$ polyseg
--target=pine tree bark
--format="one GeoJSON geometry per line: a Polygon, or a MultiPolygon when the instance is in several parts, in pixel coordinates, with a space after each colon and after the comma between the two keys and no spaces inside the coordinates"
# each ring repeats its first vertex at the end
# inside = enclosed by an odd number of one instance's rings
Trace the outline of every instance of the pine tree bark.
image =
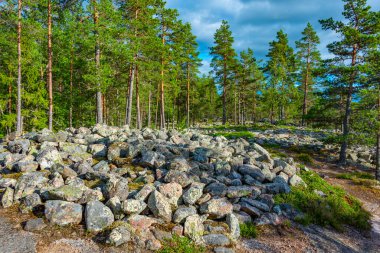
{"type": "Polygon", "coordinates": [[[127,105],[126,112],[126,119],[125,123],[126,125],[130,125],[131,123],[132,109],[133,91],[133,87],[135,72],[135,66],[133,65],[132,64],[130,77],[129,84],[129,89],[127,105]]]}
{"type": "MultiPolygon", "coordinates": [[[[21,134],[22,128],[21,109],[22,105],[21,104],[22,88],[21,77],[22,79],[21,70],[21,28],[22,30],[21,23],[21,19],[22,1],[18,0],[18,21],[17,34],[18,60],[18,68],[17,89],[17,104],[16,108],[17,112],[16,129],[17,134],[21,134]]],[[[10,94],[12,90],[12,87],[10,84],[10,94]]],[[[10,106],[11,104],[11,96],[10,98],[10,106]]],[[[9,108],[10,112],[11,110],[11,105],[9,108]]]]}
{"type": "Polygon", "coordinates": [[[52,27],[51,6],[51,0],[48,0],[48,66],[47,75],[48,91],[49,103],[48,124],[49,130],[53,130],[53,94],[52,73],[52,27]]]}
{"type": "Polygon", "coordinates": [[[152,127],[151,126],[151,94],[152,96],[151,91],[149,91],[148,104],[148,128],[152,127]]]}
{"type": "Polygon", "coordinates": [[[190,126],[190,67],[188,62],[187,65],[187,99],[186,103],[187,117],[187,128],[191,127],[190,126]]]}
{"type": "Polygon", "coordinates": [[[98,30],[99,14],[96,7],[97,3],[97,0],[93,0],[94,10],[94,19],[95,35],[96,39],[95,46],[95,61],[97,80],[97,84],[96,103],[96,107],[97,113],[96,122],[100,124],[104,123],[103,122],[103,112],[102,97],[101,86],[99,78],[100,58],[99,34],[98,30]]]}
{"type": "MultiPolygon", "coordinates": [[[[165,129],[165,111],[164,92],[164,56],[161,56],[161,76],[160,95],[161,104],[160,109],[160,128],[161,130],[165,129]]],[[[165,43],[165,27],[163,23],[162,25],[162,44],[164,47],[165,43]]]]}
{"type": "Polygon", "coordinates": [[[222,124],[225,125],[227,120],[226,107],[226,98],[227,74],[227,68],[226,57],[224,57],[224,61],[223,76],[223,109],[222,124]]]}
{"type": "Polygon", "coordinates": [[[69,117],[69,127],[72,127],[73,125],[73,62],[74,52],[72,48],[71,50],[70,68],[70,100],[69,117]]]}
{"type": "Polygon", "coordinates": [[[377,137],[376,154],[376,178],[379,182],[380,180],[380,83],[378,86],[378,99],[377,104],[378,108],[378,122],[377,137]]]}
{"type": "Polygon", "coordinates": [[[311,46],[309,42],[308,51],[307,60],[306,73],[304,83],[304,91],[303,106],[302,117],[302,121],[301,125],[304,126],[305,126],[305,117],[307,113],[308,107],[307,103],[308,89],[309,76],[310,68],[310,56],[311,46]]]}
{"type": "Polygon", "coordinates": [[[139,89],[138,67],[137,65],[135,73],[136,77],[135,76],[136,90],[136,125],[137,129],[141,129],[142,125],[141,118],[140,104],[139,89]]]}
{"type": "MultiPolygon", "coordinates": [[[[349,128],[349,124],[351,113],[351,106],[353,90],[353,86],[355,81],[356,73],[356,71],[353,71],[352,75],[351,73],[351,78],[347,94],[346,105],[345,110],[345,114],[343,122],[343,138],[341,146],[340,154],[339,159],[339,163],[345,165],[346,163],[346,156],[348,145],[349,128]]],[[[353,68],[356,64],[357,52],[358,48],[356,44],[353,47],[352,54],[351,65],[353,68]]]]}

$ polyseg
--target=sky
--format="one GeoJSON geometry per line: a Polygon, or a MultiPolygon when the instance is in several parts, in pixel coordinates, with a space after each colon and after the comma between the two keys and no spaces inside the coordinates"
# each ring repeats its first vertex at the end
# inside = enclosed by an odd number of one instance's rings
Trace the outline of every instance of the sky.
{"type": "MultiPolygon", "coordinates": [[[[301,33],[306,26],[307,22],[311,23],[317,32],[321,40],[320,49],[323,58],[329,58],[329,53],[326,48],[327,44],[338,39],[337,35],[334,32],[322,30],[318,20],[332,17],[335,19],[342,19],[343,1],[339,0],[167,0],[167,6],[178,10],[183,21],[191,23],[193,29],[193,33],[197,36],[197,40],[202,61],[201,73],[207,74],[210,69],[209,65],[211,60],[209,53],[209,49],[213,44],[213,36],[215,32],[219,27],[223,19],[229,22],[235,40],[234,44],[234,48],[239,52],[249,47],[253,49],[257,58],[265,60],[265,57],[269,48],[269,42],[275,40],[277,31],[282,29],[289,35],[289,42],[292,47],[295,47],[295,41],[301,39],[301,33]]],[[[380,0],[368,0],[367,3],[376,11],[380,11],[380,0]]]]}

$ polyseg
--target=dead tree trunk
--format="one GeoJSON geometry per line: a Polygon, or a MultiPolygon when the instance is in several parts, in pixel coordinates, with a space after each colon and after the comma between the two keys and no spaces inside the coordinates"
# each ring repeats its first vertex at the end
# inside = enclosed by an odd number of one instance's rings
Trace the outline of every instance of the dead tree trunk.
{"type": "Polygon", "coordinates": [[[97,87],[96,100],[97,118],[96,122],[101,124],[102,122],[103,124],[103,112],[102,97],[101,86],[99,78],[100,58],[99,34],[98,31],[99,14],[96,7],[98,1],[94,0],[93,2],[94,6],[94,17],[95,35],[96,39],[95,46],[95,61],[97,80],[97,87]]]}

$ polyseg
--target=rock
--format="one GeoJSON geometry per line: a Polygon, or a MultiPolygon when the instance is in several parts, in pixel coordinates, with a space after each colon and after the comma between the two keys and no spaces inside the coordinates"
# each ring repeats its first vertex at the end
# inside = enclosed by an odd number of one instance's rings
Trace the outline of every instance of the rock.
{"type": "Polygon", "coordinates": [[[17,201],[21,198],[31,194],[37,189],[40,189],[45,186],[45,185],[48,181],[49,180],[43,176],[45,175],[41,172],[30,172],[22,175],[18,180],[15,187],[14,200],[17,201]]]}
{"type": "Polygon", "coordinates": [[[126,200],[128,196],[129,191],[128,184],[128,179],[123,177],[118,178],[114,177],[110,177],[105,186],[104,193],[105,191],[105,196],[108,200],[109,199],[116,196],[122,201],[126,200]]]}
{"type": "Polygon", "coordinates": [[[72,155],[75,154],[79,154],[86,153],[86,152],[88,148],[86,145],[77,144],[73,143],[63,142],[59,142],[59,150],[63,152],[65,152],[72,155]]]}
{"type": "Polygon", "coordinates": [[[46,202],[45,207],[45,216],[51,223],[62,226],[72,224],[78,224],[81,222],[82,218],[82,206],[79,204],[77,204],[69,202],[57,200],[50,200],[46,202]]]}
{"type": "MultiPolygon", "coordinates": [[[[116,196],[107,201],[105,205],[110,208],[112,212],[114,215],[115,220],[120,220],[124,218],[125,217],[124,213],[122,209],[122,203],[118,197],[116,196]]],[[[89,200],[88,202],[90,202],[89,200]]]]}
{"type": "Polygon", "coordinates": [[[241,201],[244,202],[245,202],[254,207],[264,212],[269,212],[270,210],[269,206],[266,204],[260,201],[255,200],[250,198],[242,198],[241,201]]]}
{"type": "Polygon", "coordinates": [[[226,216],[226,222],[229,227],[230,231],[230,237],[233,241],[237,241],[240,237],[240,231],[239,220],[235,215],[231,213],[226,216]]]}
{"type": "Polygon", "coordinates": [[[225,197],[224,196],[226,195],[227,191],[227,186],[225,184],[217,182],[215,182],[210,184],[205,187],[204,192],[209,193],[213,196],[225,197]]]}
{"type": "Polygon", "coordinates": [[[16,179],[8,178],[0,178],[0,188],[5,188],[9,187],[14,188],[17,182],[17,180],[16,179]]]}
{"type": "Polygon", "coordinates": [[[197,243],[202,243],[203,241],[204,227],[203,223],[207,217],[195,214],[187,217],[184,226],[184,234],[197,243]]]}
{"type": "Polygon", "coordinates": [[[292,186],[302,186],[306,187],[307,186],[305,182],[302,179],[302,178],[295,174],[295,175],[292,176],[289,180],[289,184],[292,186]]]}
{"type": "Polygon", "coordinates": [[[48,184],[49,188],[58,188],[64,186],[65,183],[64,182],[63,178],[58,172],[54,172],[54,173],[50,175],[50,177],[51,179],[49,180],[47,186],[48,184]]]}
{"type": "Polygon", "coordinates": [[[139,214],[146,209],[147,205],[143,200],[127,199],[122,204],[122,209],[124,213],[129,214],[139,214]]]}
{"type": "Polygon", "coordinates": [[[142,153],[142,156],[139,162],[139,165],[143,166],[143,167],[158,168],[165,164],[165,157],[162,155],[152,151],[147,151],[142,153]]]}
{"type": "Polygon", "coordinates": [[[222,234],[209,234],[203,236],[203,239],[206,245],[211,246],[226,246],[230,244],[230,241],[227,236],[226,236],[222,234]]]}
{"type": "Polygon", "coordinates": [[[33,193],[33,194],[27,196],[21,199],[19,209],[20,209],[22,213],[27,213],[31,211],[33,211],[34,208],[42,204],[41,198],[40,197],[37,193],[33,193]]]}
{"type": "Polygon", "coordinates": [[[83,193],[83,189],[68,185],[64,185],[56,189],[50,190],[47,195],[49,200],[62,200],[72,202],[78,201],[82,197],[83,193]]]}
{"type": "Polygon", "coordinates": [[[242,211],[241,211],[237,213],[234,213],[234,214],[239,221],[239,223],[251,223],[252,221],[252,219],[250,215],[242,211]]]}
{"type": "Polygon", "coordinates": [[[39,164],[39,165],[42,170],[51,168],[53,165],[57,163],[62,164],[63,162],[60,154],[56,149],[52,147],[49,147],[43,150],[40,150],[36,158],[36,160],[39,164]]]}
{"type": "Polygon", "coordinates": [[[32,172],[37,170],[39,165],[37,162],[33,161],[27,161],[23,162],[19,161],[14,164],[12,169],[16,172],[32,172]]]}
{"type": "Polygon", "coordinates": [[[291,191],[289,186],[285,183],[268,183],[270,184],[265,184],[265,189],[267,193],[271,194],[288,193],[291,191]]]}
{"type": "Polygon", "coordinates": [[[241,205],[241,210],[250,215],[250,216],[257,217],[261,216],[262,212],[261,214],[260,210],[255,207],[254,207],[249,204],[245,202],[242,202],[241,205]]]}
{"type": "Polygon", "coordinates": [[[165,182],[168,183],[174,182],[178,183],[184,188],[191,184],[194,181],[190,178],[189,178],[188,174],[184,172],[175,170],[170,170],[166,175],[164,179],[165,182]]]}
{"type": "Polygon", "coordinates": [[[112,224],[114,221],[114,216],[112,212],[109,207],[105,206],[102,202],[98,201],[92,201],[87,203],[85,211],[85,217],[86,227],[88,231],[93,232],[97,232],[101,231],[112,224]]]}
{"type": "Polygon", "coordinates": [[[92,144],[88,146],[88,152],[92,154],[94,158],[102,158],[107,157],[107,151],[108,151],[107,147],[103,144],[92,144]]]}
{"type": "Polygon", "coordinates": [[[266,179],[265,176],[260,169],[254,166],[254,165],[245,164],[239,167],[239,172],[243,175],[248,175],[250,176],[254,179],[260,182],[262,182],[266,179]]]}
{"type": "Polygon", "coordinates": [[[7,187],[5,191],[3,193],[1,197],[1,205],[3,208],[7,208],[12,206],[13,205],[13,201],[14,191],[12,188],[8,187],[7,187]]]}
{"type": "Polygon", "coordinates": [[[172,220],[172,212],[171,207],[169,201],[164,195],[159,192],[155,190],[155,191],[150,194],[148,201],[148,206],[149,208],[155,216],[155,217],[162,218],[164,221],[169,222],[172,220]]]}
{"type": "Polygon", "coordinates": [[[144,231],[149,230],[149,229],[153,224],[157,224],[159,222],[155,219],[147,216],[141,215],[131,215],[127,220],[128,224],[136,231],[144,231]]]}
{"type": "Polygon", "coordinates": [[[213,155],[213,151],[210,149],[202,147],[196,147],[193,154],[193,160],[202,163],[207,163],[209,161],[209,157],[212,157],[213,155]]]}
{"type": "Polygon", "coordinates": [[[138,200],[146,201],[151,192],[152,192],[156,189],[155,188],[153,185],[149,184],[145,185],[144,185],[142,189],[133,197],[138,200]]]}
{"type": "Polygon", "coordinates": [[[249,186],[229,186],[227,190],[227,197],[230,198],[238,198],[242,197],[249,196],[257,197],[261,192],[256,188],[249,186]]]}
{"type": "Polygon", "coordinates": [[[30,141],[27,139],[18,139],[8,142],[8,144],[7,149],[12,153],[22,154],[26,154],[28,152],[30,145],[30,141]]]}
{"type": "Polygon", "coordinates": [[[188,189],[186,190],[182,196],[184,203],[190,205],[194,205],[201,197],[203,193],[204,185],[205,184],[199,183],[192,183],[188,189]]]}
{"type": "Polygon", "coordinates": [[[119,158],[128,158],[129,156],[129,144],[125,142],[115,142],[110,145],[108,149],[107,158],[109,161],[113,161],[118,159],[119,158]]]}
{"type": "Polygon", "coordinates": [[[158,188],[159,192],[161,193],[167,198],[173,209],[178,207],[178,203],[180,198],[182,195],[182,187],[180,184],[173,182],[172,183],[164,184],[160,185],[158,188]]]}
{"type": "Polygon", "coordinates": [[[201,205],[199,211],[204,214],[209,214],[211,218],[215,218],[217,219],[225,217],[228,214],[232,213],[233,209],[233,205],[227,200],[225,198],[222,198],[218,199],[212,199],[209,201],[201,205]]]}
{"type": "Polygon", "coordinates": [[[258,226],[267,225],[276,225],[274,226],[281,224],[281,221],[279,217],[276,213],[265,213],[260,217],[259,217],[254,220],[254,224],[258,226]]]}
{"type": "Polygon", "coordinates": [[[224,247],[216,247],[215,249],[214,247],[214,252],[217,253],[234,253],[235,251],[233,249],[224,247]]]}
{"type": "Polygon", "coordinates": [[[37,218],[35,219],[29,220],[25,223],[24,228],[25,231],[33,232],[42,230],[47,226],[42,218],[37,218]]]}
{"type": "Polygon", "coordinates": [[[131,239],[131,234],[127,227],[122,225],[121,226],[114,228],[110,233],[106,242],[117,247],[130,241],[131,239]]]}
{"type": "Polygon", "coordinates": [[[173,222],[176,223],[184,223],[187,217],[193,215],[197,214],[197,211],[195,207],[193,206],[188,206],[190,207],[184,206],[180,206],[175,212],[173,216],[173,222]]]}
{"type": "Polygon", "coordinates": [[[93,170],[97,172],[104,173],[108,173],[110,170],[110,166],[109,168],[108,162],[103,160],[103,161],[98,162],[97,164],[92,167],[93,170]]]}
{"type": "Polygon", "coordinates": [[[171,162],[170,160],[169,169],[172,170],[176,170],[184,172],[187,172],[190,168],[190,166],[186,159],[183,157],[175,157],[171,162]]]}

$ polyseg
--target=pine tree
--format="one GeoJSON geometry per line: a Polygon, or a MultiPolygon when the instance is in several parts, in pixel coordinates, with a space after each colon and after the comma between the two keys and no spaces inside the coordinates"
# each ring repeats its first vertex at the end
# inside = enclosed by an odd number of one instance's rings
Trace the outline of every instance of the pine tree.
{"type": "Polygon", "coordinates": [[[222,94],[223,102],[223,107],[222,122],[225,126],[227,119],[227,92],[229,83],[229,79],[233,76],[234,72],[234,68],[236,65],[236,54],[233,45],[234,39],[231,32],[230,27],[227,21],[223,20],[221,25],[214,35],[214,46],[209,50],[211,50],[210,54],[213,56],[212,60],[211,65],[216,83],[220,85],[223,90],[222,94]]]}
{"type": "Polygon", "coordinates": [[[344,84],[345,100],[345,110],[343,122],[343,126],[342,141],[339,159],[340,164],[346,164],[346,153],[348,145],[348,140],[350,132],[350,122],[352,97],[355,92],[359,90],[359,87],[355,85],[358,81],[362,73],[361,67],[363,63],[361,60],[362,56],[371,44],[372,40],[378,20],[374,18],[366,0],[343,0],[344,6],[343,16],[347,22],[340,21],[336,21],[331,18],[324,20],[320,20],[323,30],[332,30],[339,34],[342,39],[328,45],[329,52],[335,55],[335,58],[331,59],[331,70],[330,75],[337,73],[340,77],[340,82],[344,84]]]}
{"type": "Polygon", "coordinates": [[[315,69],[321,61],[320,53],[317,47],[319,46],[320,40],[317,34],[309,22],[306,27],[302,33],[303,37],[298,41],[296,41],[296,48],[298,49],[297,56],[300,63],[302,81],[303,93],[302,119],[301,124],[303,127],[306,124],[305,117],[308,111],[309,101],[308,93],[312,90],[312,85],[315,81],[315,69]]]}

